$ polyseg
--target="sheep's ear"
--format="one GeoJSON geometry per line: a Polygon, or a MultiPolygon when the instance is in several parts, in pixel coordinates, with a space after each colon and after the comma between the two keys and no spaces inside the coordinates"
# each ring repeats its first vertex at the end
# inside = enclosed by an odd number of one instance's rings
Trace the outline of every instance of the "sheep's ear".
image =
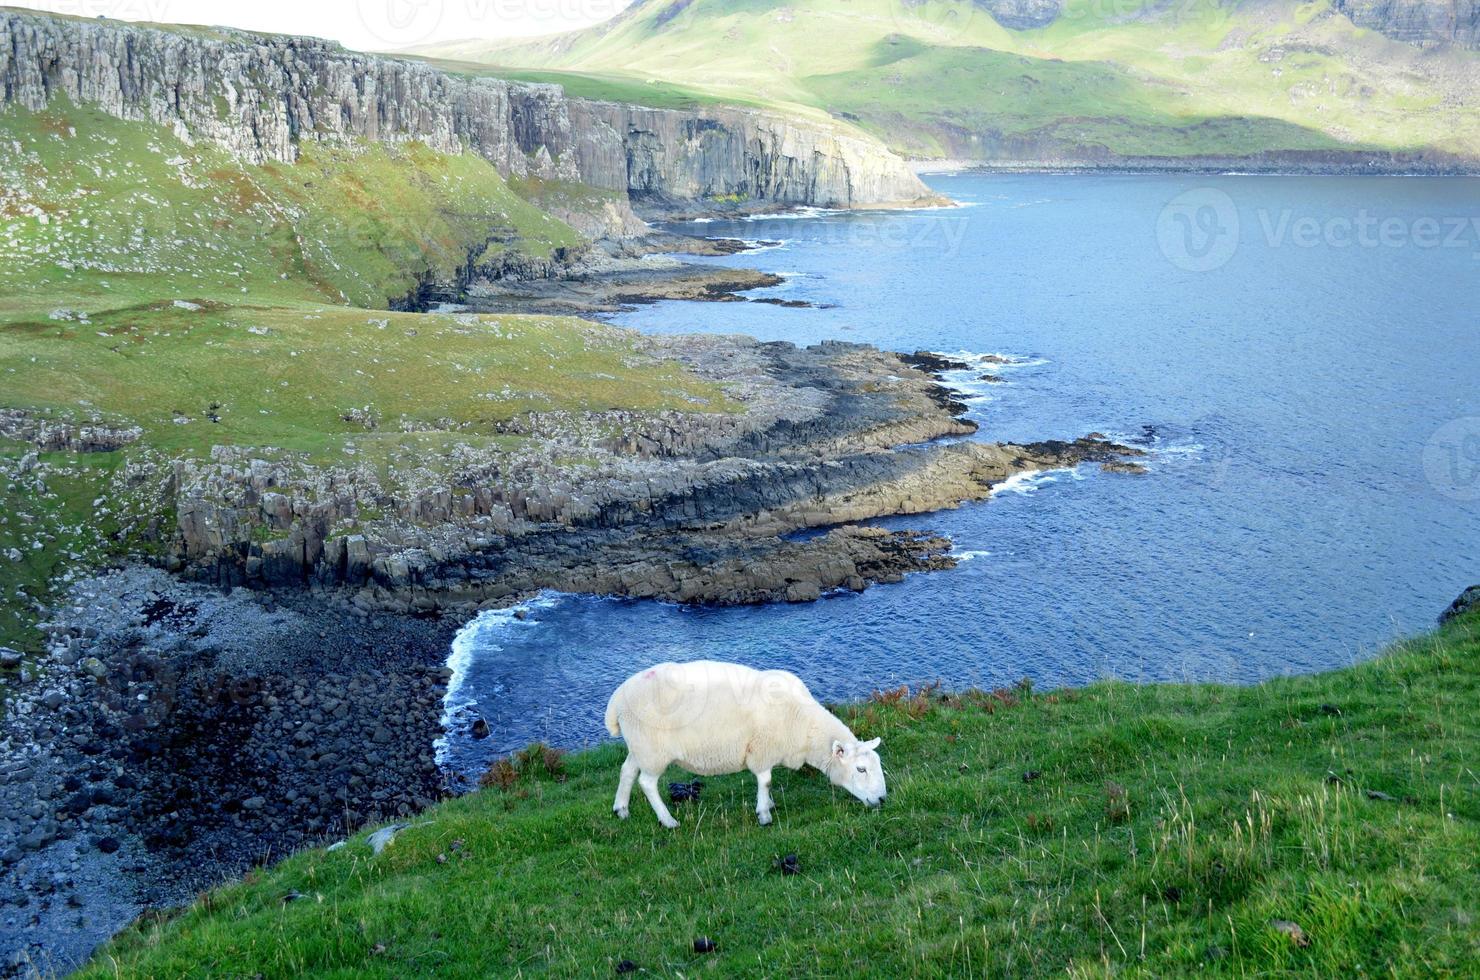
{"type": "Polygon", "coordinates": [[[835,757],[842,758],[846,755],[846,746],[841,742],[837,740],[833,740],[832,745],[832,752],[835,757]]]}
{"type": "Polygon", "coordinates": [[[875,738],[859,745],[859,749],[862,751],[870,751],[875,750],[881,745],[881,738],[875,738]]]}

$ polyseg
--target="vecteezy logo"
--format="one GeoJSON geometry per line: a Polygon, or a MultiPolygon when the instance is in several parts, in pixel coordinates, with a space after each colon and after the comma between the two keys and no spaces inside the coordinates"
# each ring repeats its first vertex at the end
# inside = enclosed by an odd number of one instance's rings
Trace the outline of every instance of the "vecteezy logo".
{"type": "Polygon", "coordinates": [[[357,8],[360,19],[370,34],[391,48],[407,47],[430,39],[441,23],[444,11],[444,0],[357,0],[357,8]]]}
{"type": "Polygon", "coordinates": [[[1443,495],[1459,501],[1480,500],[1480,417],[1466,417],[1454,420],[1440,427],[1429,439],[1424,448],[1422,458],[1424,473],[1430,484],[1443,495]]]}
{"type": "Polygon", "coordinates": [[[1187,271],[1202,272],[1214,270],[1228,262],[1237,250],[1239,242],[1239,217],[1237,208],[1229,194],[1214,188],[1198,188],[1184,192],[1171,200],[1161,211],[1156,226],[1158,244],[1163,255],[1176,266],[1187,271]]]}

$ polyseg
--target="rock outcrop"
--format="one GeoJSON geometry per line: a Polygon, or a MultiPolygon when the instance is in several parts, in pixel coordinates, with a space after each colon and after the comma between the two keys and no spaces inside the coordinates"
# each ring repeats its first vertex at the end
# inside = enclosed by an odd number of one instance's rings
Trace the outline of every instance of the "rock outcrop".
{"type": "Polygon", "coordinates": [[[1465,589],[1439,616],[1438,623],[1442,625],[1471,613],[1480,608],[1480,585],[1472,585],[1465,589]]]}
{"type": "Polygon", "coordinates": [[[866,136],[824,123],[803,122],[757,111],[720,107],[684,110],[646,108],[569,98],[560,87],[446,72],[423,62],[360,54],[322,39],[258,34],[216,28],[169,31],[102,20],[89,21],[0,9],[0,92],[4,103],[40,110],[59,96],[95,106],[116,117],[167,125],[184,139],[212,141],[247,162],[294,161],[302,140],[341,142],[360,140],[420,141],[444,153],[478,152],[504,174],[580,182],[597,188],[665,200],[731,199],[835,207],[910,203],[931,194],[900,159],[866,136]]]}
{"type": "Polygon", "coordinates": [[[974,0],[975,4],[984,9],[999,23],[1005,27],[1016,30],[1029,30],[1047,26],[1060,16],[1063,4],[1060,0],[974,0]]]}
{"type": "Polygon", "coordinates": [[[847,527],[880,516],[930,512],[984,496],[1016,472],[1114,460],[1135,451],[1097,440],[1019,445],[937,441],[974,432],[950,391],[894,354],[837,342],[805,349],[732,337],[651,337],[653,354],[678,360],[699,376],[724,382],[741,411],[728,413],[531,414],[505,425],[504,433],[524,437],[524,448],[511,453],[467,448],[450,468],[398,473],[393,484],[372,467],[329,469],[219,446],[210,462],[176,462],[172,481],[177,528],[170,546],[172,567],[192,579],[220,586],[351,588],[360,609],[406,612],[474,608],[544,588],[724,604],[815,598],[822,591],[894,580],[908,570],[948,566],[944,543],[847,527]],[[794,541],[793,531],[834,528],[794,541]]]}
{"type": "Polygon", "coordinates": [[[1475,0],[1334,0],[1333,6],[1359,26],[1377,31],[1396,40],[1423,47],[1450,45],[1474,49],[1480,48],[1480,3],[1475,0]]]}

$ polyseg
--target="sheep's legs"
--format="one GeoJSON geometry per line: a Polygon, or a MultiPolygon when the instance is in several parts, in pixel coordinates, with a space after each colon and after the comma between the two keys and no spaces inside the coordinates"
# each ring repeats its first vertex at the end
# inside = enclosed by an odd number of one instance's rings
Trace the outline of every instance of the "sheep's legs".
{"type": "Polygon", "coordinates": [[[637,777],[637,782],[646,796],[660,823],[665,827],[670,829],[678,827],[678,822],[674,819],[660,795],[658,785],[659,773],[644,771],[637,777]]]}
{"type": "Polygon", "coordinates": [[[637,776],[639,768],[638,764],[629,752],[622,766],[613,808],[614,812],[619,818],[624,819],[628,818],[630,800],[633,783],[637,776]]]}
{"type": "Polygon", "coordinates": [[[757,798],[756,811],[759,823],[766,826],[771,822],[774,803],[770,791],[772,776],[772,770],[767,770],[755,773],[757,781],[757,798]]]}

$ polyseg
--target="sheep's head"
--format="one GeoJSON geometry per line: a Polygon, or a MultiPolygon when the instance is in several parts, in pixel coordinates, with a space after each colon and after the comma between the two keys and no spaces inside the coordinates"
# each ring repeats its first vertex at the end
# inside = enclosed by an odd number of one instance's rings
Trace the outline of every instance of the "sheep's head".
{"type": "Polygon", "coordinates": [[[880,758],[877,751],[882,739],[875,738],[865,742],[846,742],[833,740],[831,762],[827,774],[834,784],[846,790],[869,806],[879,806],[886,794],[885,778],[880,758]]]}

